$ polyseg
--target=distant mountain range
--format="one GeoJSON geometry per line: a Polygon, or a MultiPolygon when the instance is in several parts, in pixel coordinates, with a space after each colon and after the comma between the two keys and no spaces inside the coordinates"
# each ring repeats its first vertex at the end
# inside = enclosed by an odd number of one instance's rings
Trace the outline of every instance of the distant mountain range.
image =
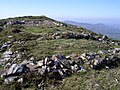
{"type": "Polygon", "coordinates": [[[112,38],[119,39],[120,39],[120,29],[115,28],[111,26],[100,23],[96,24],[85,23],[81,23],[72,21],[65,21],[65,23],[71,24],[83,27],[84,28],[88,29],[92,31],[100,34],[104,34],[112,38]]]}

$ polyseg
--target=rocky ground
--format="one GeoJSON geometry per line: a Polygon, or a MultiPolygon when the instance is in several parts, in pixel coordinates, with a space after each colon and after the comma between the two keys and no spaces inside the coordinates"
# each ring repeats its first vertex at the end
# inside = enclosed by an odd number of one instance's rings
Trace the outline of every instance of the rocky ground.
{"type": "Polygon", "coordinates": [[[120,57],[120,41],[111,39],[104,35],[94,33],[81,27],[73,26],[75,25],[70,25],[60,22],[51,19],[44,16],[36,17],[28,16],[24,16],[26,17],[21,17],[5,19],[0,21],[0,76],[1,74],[0,83],[0,90],[11,90],[16,89],[14,90],[29,89],[37,89],[35,90],[42,89],[55,89],[62,90],[60,89],[69,90],[78,90],[84,89],[88,90],[88,89],[92,90],[101,89],[113,89],[117,90],[120,87],[119,82],[120,78],[118,73],[117,75],[117,71],[119,71],[120,57]],[[110,76],[110,74],[113,75],[114,76],[110,76]]]}

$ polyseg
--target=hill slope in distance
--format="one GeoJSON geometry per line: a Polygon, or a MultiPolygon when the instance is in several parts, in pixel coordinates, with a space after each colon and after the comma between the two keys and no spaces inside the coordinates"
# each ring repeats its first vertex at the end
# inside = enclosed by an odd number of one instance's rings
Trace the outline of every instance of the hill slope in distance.
{"type": "Polygon", "coordinates": [[[72,21],[65,21],[66,23],[75,25],[80,26],[87,29],[100,34],[104,34],[112,38],[116,39],[120,39],[119,33],[120,35],[119,31],[120,33],[120,29],[115,28],[111,26],[100,23],[96,24],[85,23],[81,23],[72,21]]]}

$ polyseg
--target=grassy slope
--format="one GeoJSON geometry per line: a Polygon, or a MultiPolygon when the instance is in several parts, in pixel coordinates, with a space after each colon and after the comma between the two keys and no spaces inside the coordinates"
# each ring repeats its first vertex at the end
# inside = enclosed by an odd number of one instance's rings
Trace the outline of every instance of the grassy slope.
{"type": "Polygon", "coordinates": [[[120,87],[120,82],[119,84],[120,78],[120,68],[116,68],[116,69],[105,70],[97,71],[93,70],[83,73],[81,73],[75,74],[70,77],[66,78],[64,84],[61,85],[54,89],[52,88],[48,90],[118,90],[120,87]]]}
{"type": "MultiPolygon", "coordinates": [[[[70,40],[65,39],[67,40],[63,39],[58,39],[60,40],[51,40],[35,41],[36,40],[27,41],[26,43],[19,46],[20,45],[16,46],[18,45],[14,46],[17,47],[14,49],[19,49],[24,47],[28,50],[28,54],[31,56],[36,56],[34,57],[42,58],[42,57],[50,55],[51,57],[51,55],[60,53],[65,55],[69,55],[75,53],[73,54],[81,55],[82,53],[89,52],[94,51],[92,52],[97,52],[97,51],[102,49],[106,49],[110,48],[110,46],[105,44],[102,44],[99,42],[88,40],[80,39],[82,40],[68,39],[70,40]]],[[[112,45],[111,47],[113,47],[112,45]]]]}
{"type": "MultiPolygon", "coordinates": [[[[20,45],[16,44],[13,47],[14,50],[19,50],[23,48],[26,48],[28,57],[29,56],[34,56],[36,59],[37,60],[45,57],[46,56],[55,54],[60,53],[65,55],[74,54],[79,55],[85,52],[92,52],[90,51],[96,52],[99,50],[110,49],[108,48],[112,48],[115,46],[105,44],[95,41],[82,39],[78,40],[72,39],[67,39],[49,40],[42,40],[36,41],[38,35],[42,35],[48,33],[63,32],[67,32],[80,33],[83,31],[85,31],[87,33],[91,33],[91,32],[85,29],[81,28],[60,27],[54,26],[45,26],[43,27],[29,27],[19,28],[24,32],[15,34],[10,31],[13,27],[9,27],[5,30],[1,32],[0,33],[1,41],[0,39],[1,46],[5,41],[10,40],[6,37],[9,35],[11,35],[18,40],[26,40],[26,42],[25,43],[20,45]]],[[[118,68],[114,68],[116,69],[105,70],[97,71],[91,70],[84,73],[78,73],[66,78],[64,83],[55,88],[51,88],[51,90],[106,90],[110,89],[113,90],[118,90],[116,89],[120,88],[120,85],[116,80],[120,81],[120,69],[118,68]]]]}

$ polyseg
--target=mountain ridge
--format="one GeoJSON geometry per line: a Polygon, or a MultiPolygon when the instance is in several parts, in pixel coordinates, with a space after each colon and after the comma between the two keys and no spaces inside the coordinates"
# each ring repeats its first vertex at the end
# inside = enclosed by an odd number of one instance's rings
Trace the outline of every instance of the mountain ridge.
{"type": "Polygon", "coordinates": [[[89,30],[90,30],[99,34],[104,34],[112,38],[116,38],[114,39],[118,38],[119,39],[120,38],[119,33],[120,30],[108,25],[106,25],[102,23],[93,24],[87,23],[82,23],[71,21],[64,21],[67,23],[79,26],[86,28],[89,30]]]}

